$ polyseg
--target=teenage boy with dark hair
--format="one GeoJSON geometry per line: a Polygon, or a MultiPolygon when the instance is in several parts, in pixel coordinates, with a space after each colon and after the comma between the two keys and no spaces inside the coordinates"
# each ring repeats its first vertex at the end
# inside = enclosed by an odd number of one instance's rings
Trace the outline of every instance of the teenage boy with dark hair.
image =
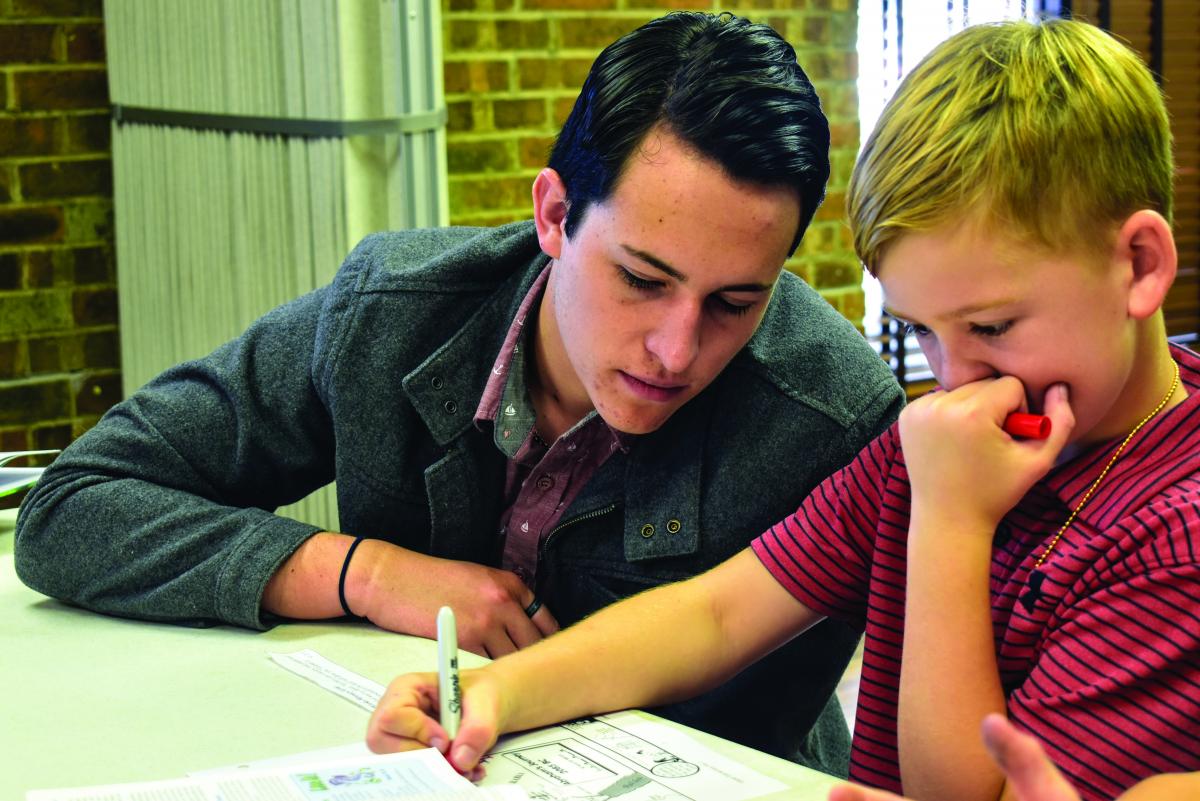
{"type": "Polygon", "coordinates": [[[697,579],[656,589],[604,610],[558,636],[462,677],[465,717],[453,744],[425,711],[438,692],[423,673],[396,679],[372,718],[367,741],[377,750],[435,743],[462,769],[471,771],[497,733],[612,709],[677,701],[721,683],[828,616],[865,631],[865,653],[850,778],[922,800],[991,801],[1018,797],[977,737],[981,720],[998,713],[1035,737],[1084,799],[1111,799],[1152,774],[1200,770],[1200,393],[1200,357],[1167,341],[1161,305],[1175,275],[1170,128],[1161,93],[1141,59],[1094,26],[1075,21],[974,26],[937,46],[903,83],[864,148],[850,183],[849,210],[857,251],[881,282],[889,311],[910,323],[943,389],[909,405],[898,422],[746,550],[697,579]],[[1048,440],[1017,440],[1002,428],[1008,413],[1044,412],[1053,424],[1048,440]]]}
{"type": "MultiPolygon", "coordinates": [[[[19,576],[38,590],[102,612],[158,620],[219,621],[261,629],[281,619],[358,615],[385,629],[431,637],[438,607],[456,608],[464,647],[498,657],[635,591],[701,573],[731,555],[894,420],[903,398],[891,376],[855,330],[801,281],[781,270],[821,200],[829,170],[827,121],[791,47],[772,30],[735,17],[688,13],[657,19],[618,41],[598,57],[550,160],[533,185],[534,221],[491,230],[408,231],[371,236],[352,253],[332,285],[274,311],[211,356],[170,370],[121,404],[57,459],[25,502],[18,524],[15,553],[19,576]],[[342,534],[278,517],[272,510],[336,480],[342,534]]],[[[851,627],[832,622],[728,686],[665,714],[742,742],[837,773],[845,770],[849,736],[832,692],[859,637],[851,627]]]]}

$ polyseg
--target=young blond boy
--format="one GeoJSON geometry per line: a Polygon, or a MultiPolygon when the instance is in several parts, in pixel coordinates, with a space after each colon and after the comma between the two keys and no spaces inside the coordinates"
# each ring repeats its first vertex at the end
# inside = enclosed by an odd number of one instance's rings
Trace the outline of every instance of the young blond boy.
{"type": "Polygon", "coordinates": [[[1085,799],[1111,798],[1153,773],[1200,769],[1200,566],[1200,482],[1200,357],[1168,344],[1160,308],[1177,268],[1170,223],[1173,172],[1168,121],[1159,90],[1140,60],[1097,28],[1074,21],[976,26],[941,44],[910,76],[887,107],[856,168],[848,201],[858,254],[883,285],[887,309],[911,325],[944,391],[913,402],[894,426],[745,551],[711,572],[613,606],[545,643],[464,676],[466,716],[453,744],[432,717],[437,684],[426,674],[397,678],[372,718],[367,742],[378,751],[432,743],[468,772],[499,733],[611,709],[662,704],[715,686],[827,616],[851,621],[865,631],[865,658],[851,766],[851,779],[925,800],[1016,798],[977,737],[981,719],[997,712],[1036,737],[1085,799]],[[1007,414],[1021,410],[1047,414],[1054,425],[1048,440],[1017,440],[1001,428],[1007,414]]]}

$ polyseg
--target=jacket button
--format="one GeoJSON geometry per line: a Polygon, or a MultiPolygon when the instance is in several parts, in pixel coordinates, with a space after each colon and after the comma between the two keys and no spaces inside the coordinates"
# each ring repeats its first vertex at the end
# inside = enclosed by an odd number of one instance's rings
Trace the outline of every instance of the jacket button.
{"type": "Polygon", "coordinates": [[[434,376],[431,380],[431,386],[436,390],[441,390],[444,386],[444,380],[439,376],[434,376]]]}
{"type": "Polygon", "coordinates": [[[458,407],[457,403],[453,400],[447,400],[443,405],[445,412],[449,414],[456,414],[458,407]]]}
{"type": "Polygon", "coordinates": [[[547,475],[542,475],[537,480],[536,484],[539,489],[543,490],[548,490],[554,486],[555,482],[551,476],[547,475]]]}
{"type": "Polygon", "coordinates": [[[682,528],[681,522],[677,519],[669,519],[666,525],[667,532],[671,534],[677,534],[682,528]]]}
{"type": "Polygon", "coordinates": [[[649,523],[645,523],[641,528],[641,535],[645,538],[650,538],[654,536],[655,530],[655,526],[649,523]]]}

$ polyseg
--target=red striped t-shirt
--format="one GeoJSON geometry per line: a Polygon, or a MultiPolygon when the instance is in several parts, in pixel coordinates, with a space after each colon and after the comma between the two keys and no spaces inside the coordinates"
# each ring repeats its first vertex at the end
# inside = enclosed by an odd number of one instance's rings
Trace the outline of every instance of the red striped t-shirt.
{"type": "MultiPolygon", "coordinates": [[[[1035,560],[1110,458],[1119,441],[1089,451],[1051,470],[999,524],[993,546],[990,588],[996,651],[1010,719],[1036,736],[1085,799],[1111,799],[1143,777],[1156,773],[1200,770],[1200,438],[1200,356],[1173,347],[1189,397],[1185,402],[1154,419],[1133,439],[1042,568],[1041,598],[1031,604],[1028,581],[1035,560]]],[[[897,705],[902,641],[910,487],[895,425],[813,492],[796,512],[771,528],[753,543],[754,552],[782,585],[812,610],[853,623],[865,631],[865,649],[850,768],[852,780],[900,792],[897,750],[897,705]]]]}

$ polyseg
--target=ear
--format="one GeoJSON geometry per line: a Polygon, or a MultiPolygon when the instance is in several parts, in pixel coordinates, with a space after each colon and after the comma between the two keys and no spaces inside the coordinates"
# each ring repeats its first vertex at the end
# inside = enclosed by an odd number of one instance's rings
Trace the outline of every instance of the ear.
{"type": "Polygon", "coordinates": [[[1177,272],[1177,253],[1170,225],[1160,214],[1151,210],[1139,210],[1126,219],[1118,231],[1114,252],[1115,259],[1128,266],[1130,282],[1127,308],[1131,317],[1139,320],[1148,318],[1160,309],[1177,272]]]}
{"type": "Polygon", "coordinates": [[[533,184],[532,191],[535,225],[541,250],[553,259],[560,258],[565,235],[565,222],[568,208],[565,186],[557,171],[546,167],[538,175],[533,184]]]}

